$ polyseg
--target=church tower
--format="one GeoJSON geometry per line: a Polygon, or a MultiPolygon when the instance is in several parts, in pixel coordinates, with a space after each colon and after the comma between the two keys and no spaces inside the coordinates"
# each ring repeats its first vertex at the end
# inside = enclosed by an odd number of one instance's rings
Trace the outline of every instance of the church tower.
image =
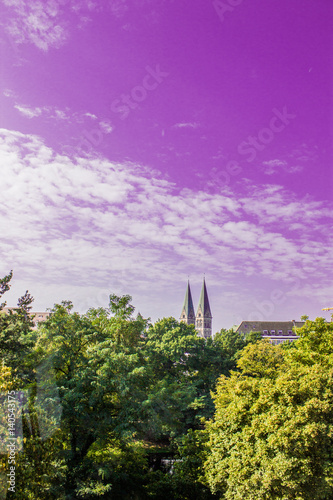
{"type": "Polygon", "coordinates": [[[181,314],[180,321],[187,323],[188,325],[192,324],[195,325],[195,315],[192,298],[190,286],[189,281],[188,282],[185,297],[184,303],[181,314]]]}
{"type": "Polygon", "coordinates": [[[204,278],[196,317],[195,326],[199,336],[206,338],[212,337],[212,316],[208,296],[206,285],[204,278]]]}

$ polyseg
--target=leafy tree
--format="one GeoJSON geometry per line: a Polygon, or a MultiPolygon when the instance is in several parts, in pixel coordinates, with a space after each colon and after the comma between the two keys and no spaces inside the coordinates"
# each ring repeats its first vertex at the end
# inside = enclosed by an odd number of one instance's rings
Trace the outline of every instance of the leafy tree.
{"type": "MultiPolygon", "coordinates": [[[[88,347],[98,336],[89,319],[71,312],[73,307],[69,301],[53,307],[52,313],[42,326],[37,346],[37,350],[40,360],[44,362],[53,378],[59,389],[60,403],[62,410],[62,430],[64,434],[65,448],[64,458],[67,466],[65,482],[66,495],[75,497],[76,482],[75,477],[83,459],[86,455],[90,447],[97,438],[96,433],[96,426],[94,422],[94,413],[97,409],[90,400],[93,396],[93,384],[94,374],[90,368],[89,361],[88,347]]],[[[100,417],[97,412],[96,420],[100,417]]]]}
{"type": "Polygon", "coordinates": [[[328,322],[323,318],[316,318],[315,321],[306,320],[305,325],[301,328],[299,328],[297,332],[300,337],[296,342],[297,348],[290,351],[290,358],[291,362],[310,366],[314,364],[321,364],[329,366],[333,366],[333,322],[328,322]]]}
{"type": "MultiPolygon", "coordinates": [[[[331,499],[333,492],[332,474],[333,470],[333,443],[332,439],[333,421],[333,393],[332,386],[333,370],[322,364],[287,364],[286,359],[293,350],[285,351],[280,347],[262,342],[246,348],[238,363],[241,372],[232,374],[230,378],[223,376],[219,379],[215,400],[216,410],[214,418],[207,426],[209,437],[209,450],[205,464],[206,478],[212,490],[227,499],[305,499],[331,499]]],[[[309,332],[305,329],[304,334],[306,339],[309,332]]],[[[304,345],[300,343],[298,348],[303,349],[304,345]]],[[[309,342],[304,342],[307,349],[309,342]]]]}
{"type": "Polygon", "coordinates": [[[174,475],[173,479],[174,487],[174,498],[188,500],[195,498],[206,500],[210,500],[218,497],[210,492],[208,485],[204,476],[203,466],[205,459],[208,434],[206,430],[194,430],[190,429],[187,434],[181,437],[177,441],[177,460],[174,465],[174,475]]]}
{"type": "MultiPolygon", "coordinates": [[[[125,500],[159,498],[186,500],[192,498],[212,499],[216,497],[209,490],[203,471],[208,432],[204,430],[203,419],[212,417],[214,408],[211,391],[215,389],[218,377],[222,374],[229,377],[231,368],[246,371],[241,361],[237,364],[241,350],[256,340],[255,336],[243,340],[234,330],[223,330],[212,339],[199,338],[194,328],[171,318],[164,318],[153,325],[139,314],[135,317],[131,296],[110,295],[109,308],[90,309],[84,316],[74,312],[72,302],[66,301],[55,305],[48,319],[33,332],[30,314],[33,298],[27,293],[19,299],[17,308],[8,312],[0,311],[0,354],[6,363],[0,373],[0,381],[6,387],[18,378],[26,399],[22,418],[24,438],[24,448],[17,459],[17,494],[19,498],[30,500],[105,497],[125,500]],[[176,456],[171,473],[163,459],[171,459],[170,465],[176,456]]],[[[11,273],[0,281],[0,297],[10,288],[11,273]]],[[[252,367],[251,378],[261,378],[262,372],[254,373],[251,363],[243,359],[248,371],[252,367]]],[[[279,358],[272,369],[275,374],[279,358]]],[[[263,351],[262,358],[270,354],[263,351]]]]}
{"type": "MultiPolygon", "coordinates": [[[[32,332],[33,322],[29,314],[33,300],[28,291],[18,300],[17,308],[5,311],[6,302],[0,304],[0,358],[4,361],[7,366],[12,368],[17,376],[22,382],[22,387],[31,375],[31,369],[29,367],[29,355],[32,351],[37,336],[32,332]]],[[[0,280],[0,298],[10,289],[10,284],[12,277],[12,270],[9,274],[0,280]]]]}
{"type": "MultiPolygon", "coordinates": [[[[8,291],[10,290],[10,282],[13,276],[13,271],[10,271],[10,273],[2,278],[0,278],[0,298],[8,291]]],[[[6,302],[0,304],[0,310],[4,308],[6,306],[6,302]]]]}
{"type": "Polygon", "coordinates": [[[244,348],[238,361],[237,366],[241,371],[243,376],[245,375],[262,378],[275,378],[281,371],[285,364],[285,355],[282,346],[276,347],[267,340],[263,340],[249,345],[244,348]]]}
{"type": "Polygon", "coordinates": [[[89,472],[86,477],[80,478],[78,486],[78,497],[89,498],[104,495],[115,500],[129,500],[135,498],[145,498],[145,480],[148,473],[148,464],[145,449],[141,442],[128,442],[111,437],[102,439],[92,445],[87,455],[87,464],[89,467],[89,472]]]}
{"type": "Polygon", "coordinates": [[[241,335],[231,328],[230,330],[222,329],[216,333],[212,345],[218,356],[219,361],[218,370],[214,374],[216,379],[219,375],[223,374],[228,376],[231,370],[237,370],[237,361],[240,356],[243,349],[248,345],[250,345],[262,339],[261,332],[250,332],[244,336],[241,335]]]}
{"type": "Polygon", "coordinates": [[[110,306],[110,310],[114,315],[117,318],[129,319],[132,315],[135,309],[130,303],[132,299],[131,295],[126,295],[119,297],[112,293],[109,298],[110,306]]]}
{"type": "Polygon", "coordinates": [[[229,374],[230,367],[236,367],[236,360],[241,349],[258,338],[257,334],[247,339],[243,339],[233,330],[223,330],[212,339],[205,339],[198,337],[193,325],[188,325],[173,318],[164,318],[148,328],[145,335],[144,354],[147,380],[151,383],[147,388],[147,398],[142,404],[144,412],[143,420],[146,424],[146,438],[152,440],[164,440],[168,442],[173,438],[187,433],[189,429],[202,429],[201,418],[211,418],[214,408],[210,393],[215,387],[216,382],[221,373],[229,374]]]}
{"type": "Polygon", "coordinates": [[[172,437],[178,436],[187,431],[191,426],[195,425],[196,416],[200,413],[205,404],[205,395],[197,389],[198,375],[197,358],[204,349],[205,340],[197,336],[193,326],[177,321],[173,318],[165,318],[150,326],[146,333],[144,352],[146,363],[146,370],[147,394],[146,399],[142,402],[143,414],[142,418],[144,435],[148,440],[169,442],[172,437]]]}
{"type": "Polygon", "coordinates": [[[7,488],[7,475],[8,458],[6,446],[8,442],[8,422],[7,417],[8,399],[7,395],[9,391],[15,390],[17,386],[17,381],[14,380],[11,369],[4,365],[0,358],[0,498],[6,498],[7,488]]]}
{"type": "Polygon", "coordinates": [[[147,322],[141,318],[135,319],[128,316],[133,310],[129,303],[130,297],[126,296],[124,301],[111,296],[111,305],[116,304],[113,317],[106,309],[91,310],[84,316],[72,311],[73,305],[68,301],[54,307],[49,318],[42,324],[36,350],[36,357],[39,363],[43,365],[52,383],[45,386],[45,391],[51,390],[54,382],[58,388],[59,402],[62,410],[61,421],[61,429],[64,450],[59,459],[65,461],[65,477],[64,482],[65,494],[72,499],[82,493],[92,495],[108,491],[111,486],[108,482],[106,474],[103,481],[96,472],[89,449],[104,441],[106,437],[122,439],[134,432],[140,403],[142,399],[140,390],[143,383],[140,347],[143,331],[147,322]]]}

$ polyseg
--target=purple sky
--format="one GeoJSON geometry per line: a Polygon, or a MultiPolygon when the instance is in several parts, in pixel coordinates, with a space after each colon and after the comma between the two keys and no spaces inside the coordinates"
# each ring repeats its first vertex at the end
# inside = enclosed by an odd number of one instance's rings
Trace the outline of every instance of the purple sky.
{"type": "Polygon", "coordinates": [[[332,38],[333,4],[330,0],[229,0],[218,1],[146,0],[0,0],[0,143],[1,186],[0,225],[1,276],[14,269],[14,284],[8,297],[10,306],[28,288],[35,297],[35,310],[42,310],[63,299],[72,299],[77,310],[84,312],[90,306],[107,306],[108,293],[131,294],[137,310],[155,320],[166,315],[179,317],[189,275],[196,309],[205,272],[213,317],[213,331],[247,320],[298,320],[302,314],[330,316],[320,308],[333,305],[332,200],[332,38]]]}

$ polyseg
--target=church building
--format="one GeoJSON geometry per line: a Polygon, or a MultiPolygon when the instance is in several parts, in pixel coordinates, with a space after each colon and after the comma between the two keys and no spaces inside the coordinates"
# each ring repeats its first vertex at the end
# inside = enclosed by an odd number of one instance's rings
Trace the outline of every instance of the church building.
{"type": "Polygon", "coordinates": [[[185,297],[184,303],[181,314],[180,321],[184,322],[190,325],[191,324],[195,325],[195,329],[200,337],[207,338],[212,337],[212,316],[208,296],[205,280],[204,278],[199,302],[196,316],[195,314],[190,286],[188,281],[185,297]]]}

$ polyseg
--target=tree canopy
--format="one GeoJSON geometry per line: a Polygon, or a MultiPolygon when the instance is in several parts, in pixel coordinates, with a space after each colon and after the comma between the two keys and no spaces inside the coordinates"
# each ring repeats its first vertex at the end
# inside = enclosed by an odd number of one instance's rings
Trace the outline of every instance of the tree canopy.
{"type": "Polygon", "coordinates": [[[233,372],[230,377],[220,376],[214,399],[216,409],[214,417],[207,425],[209,440],[205,465],[206,477],[212,491],[227,499],[331,499],[333,494],[333,400],[332,384],[333,370],[332,361],[333,345],[332,341],[333,325],[320,318],[315,321],[308,321],[299,332],[300,337],[293,349],[285,349],[262,341],[245,348],[238,362],[239,372],[233,372]]]}
{"type": "MultiPolygon", "coordinates": [[[[34,330],[30,312],[33,299],[27,291],[18,301],[16,308],[5,309],[5,301],[0,307],[0,383],[2,402],[0,428],[3,444],[6,439],[6,399],[9,390],[17,395],[17,427],[21,433],[22,448],[16,455],[16,498],[36,500],[53,499],[108,498],[123,500],[169,499],[182,500],[244,499],[329,500],[333,495],[333,339],[333,325],[320,318],[313,322],[308,319],[299,333],[300,339],[291,345],[274,346],[253,332],[244,338],[232,330],[223,329],[212,339],[199,338],[194,327],[170,318],[163,318],[154,323],[135,312],[131,296],[111,294],[107,308],[92,308],[80,315],[69,300],[53,306],[47,319],[34,330]]],[[[0,454],[0,475],[4,486],[8,467],[8,457],[1,449],[0,454]]],[[[9,290],[12,278],[11,272],[0,281],[0,298],[9,290]]],[[[6,487],[2,486],[1,496],[6,494],[6,487]]]]}

